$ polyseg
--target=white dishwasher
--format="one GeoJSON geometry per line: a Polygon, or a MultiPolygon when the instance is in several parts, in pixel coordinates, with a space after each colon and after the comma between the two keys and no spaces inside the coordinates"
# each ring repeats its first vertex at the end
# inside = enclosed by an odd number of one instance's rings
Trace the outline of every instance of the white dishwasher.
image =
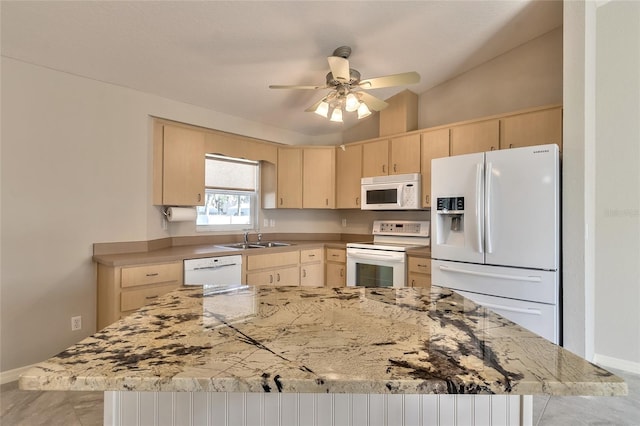
{"type": "Polygon", "coordinates": [[[184,285],[237,285],[241,284],[242,264],[242,255],[232,255],[230,256],[225,256],[184,260],[184,285]]]}

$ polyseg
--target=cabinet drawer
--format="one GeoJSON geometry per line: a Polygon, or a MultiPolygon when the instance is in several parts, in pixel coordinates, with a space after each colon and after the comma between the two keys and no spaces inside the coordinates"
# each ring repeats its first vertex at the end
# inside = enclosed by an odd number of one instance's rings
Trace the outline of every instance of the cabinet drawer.
{"type": "Polygon", "coordinates": [[[132,267],[122,268],[121,273],[121,288],[137,286],[167,282],[174,282],[177,284],[182,284],[183,268],[182,262],[176,262],[172,263],[158,264],[132,267]]]}
{"type": "Polygon", "coordinates": [[[299,249],[294,251],[273,253],[271,254],[251,255],[247,256],[247,270],[253,270],[290,265],[297,265],[299,262],[299,249]]]}
{"type": "Polygon", "coordinates": [[[330,262],[336,262],[345,263],[346,261],[346,250],[344,249],[328,248],[326,250],[326,260],[330,262]]]}
{"type": "Polygon", "coordinates": [[[314,249],[302,250],[300,252],[300,263],[307,263],[321,261],[323,260],[323,248],[318,248],[314,249]]]}
{"type": "Polygon", "coordinates": [[[431,274],[431,259],[415,257],[408,257],[408,268],[410,272],[415,272],[427,274],[431,274]]]}
{"type": "Polygon", "coordinates": [[[167,293],[181,286],[177,283],[171,283],[147,288],[136,289],[128,291],[123,291],[121,294],[121,311],[128,311],[137,309],[167,293]]]}

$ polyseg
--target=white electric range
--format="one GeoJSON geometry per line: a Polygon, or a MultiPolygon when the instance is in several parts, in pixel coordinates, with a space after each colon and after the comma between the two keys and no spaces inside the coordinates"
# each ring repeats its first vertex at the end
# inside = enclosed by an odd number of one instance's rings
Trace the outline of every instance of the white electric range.
{"type": "Polygon", "coordinates": [[[347,286],[382,287],[406,287],[407,268],[406,251],[409,249],[430,246],[430,221],[375,220],[373,224],[373,242],[353,243],[347,243],[347,286]]]}

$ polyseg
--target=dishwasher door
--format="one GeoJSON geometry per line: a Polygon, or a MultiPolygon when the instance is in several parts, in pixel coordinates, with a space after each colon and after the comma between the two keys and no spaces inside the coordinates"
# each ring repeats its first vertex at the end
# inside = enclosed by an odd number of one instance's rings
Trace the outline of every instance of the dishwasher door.
{"type": "Polygon", "coordinates": [[[184,260],[184,285],[236,285],[241,284],[242,266],[242,255],[227,256],[193,259],[188,259],[184,260]]]}

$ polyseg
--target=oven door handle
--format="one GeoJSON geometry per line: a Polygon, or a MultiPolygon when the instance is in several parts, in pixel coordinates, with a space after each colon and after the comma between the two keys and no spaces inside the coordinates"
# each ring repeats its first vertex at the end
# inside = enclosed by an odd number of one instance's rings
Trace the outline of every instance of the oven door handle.
{"type": "Polygon", "coordinates": [[[350,256],[354,260],[364,259],[367,260],[381,260],[379,259],[388,260],[396,260],[394,259],[403,260],[405,255],[399,256],[396,254],[377,254],[369,253],[365,254],[360,252],[350,256]]]}

